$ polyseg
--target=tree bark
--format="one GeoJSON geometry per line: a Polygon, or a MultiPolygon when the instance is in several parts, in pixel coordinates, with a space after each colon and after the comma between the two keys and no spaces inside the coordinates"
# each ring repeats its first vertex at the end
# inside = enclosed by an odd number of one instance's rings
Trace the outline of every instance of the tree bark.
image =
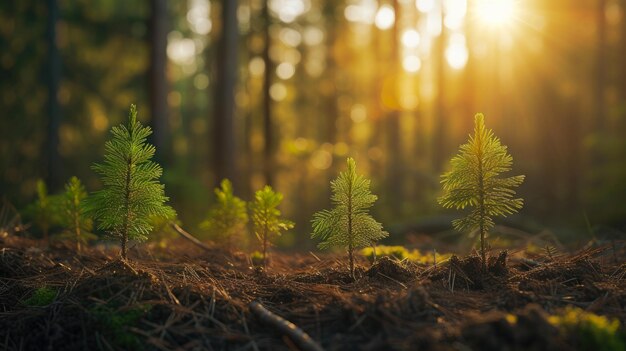
{"type": "Polygon", "coordinates": [[[156,148],[156,153],[155,157],[157,161],[162,164],[166,164],[169,160],[169,149],[168,145],[169,135],[167,92],[168,89],[166,75],[167,60],[166,56],[167,36],[167,0],[150,0],[151,14],[149,22],[150,59],[149,76],[149,91],[152,133],[152,142],[156,148]]]}
{"type": "Polygon", "coordinates": [[[47,108],[48,125],[47,126],[47,139],[45,145],[46,182],[49,190],[53,193],[61,187],[62,167],[59,152],[59,128],[61,120],[61,114],[58,99],[58,93],[61,76],[61,61],[57,43],[56,27],[59,17],[59,12],[58,5],[56,0],[47,0],[48,14],[46,32],[46,36],[48,47],[48,59],[46,63],[46,79],[48,95],[47,108]]]}
{"type": "Polygon", "coordinates": [[[215,143],[213,148],[214,164],[216,175],[216,187],[222,179],[229,179],[235,184],[239,183],[235,178],[235,142],[234,129],[235,95],[237,80],[238,58],[238,45],[237,0],[222,0],[222,30],[217,52],[217,68],[216,72],[217,82],[215,93],[214,138],[215,143]]]}

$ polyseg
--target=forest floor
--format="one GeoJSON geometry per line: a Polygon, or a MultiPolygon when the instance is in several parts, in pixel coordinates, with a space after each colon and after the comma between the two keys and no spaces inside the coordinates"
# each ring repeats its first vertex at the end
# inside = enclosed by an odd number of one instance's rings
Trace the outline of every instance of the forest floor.
{"type": "Polygon", "coordinates": [[[298,349],[300,344],[277,331],[274,325],[251,312],[250,303],[257,300],[268,310],[294,323],[326,350],[559,350],[584,349],[590,345],[584,333],[563,331],[549,322],[550,315],[570,306],[619,320],[622,334],[626,320],[626,252],[607,248],[592,248],[573,253],[556,253],[551,257],[527,254],[523,251],[492,253],[488,274],[482,274],[478,256],[454,258],[436,265],[423,265],[380,257],[374,265],[359,257],[356,281],[348,273],[345,257],[331,254],[273,254],[270,266],[265,270],[251,265],[248,255],[217,249],[203,250],[183,240],[176,241],[166,250],[131,250],[128,261],[119,261],[116,252],[88,249],[78,255],[74,249],[58,244],[43,250],[37,241],[9,236],[0,240],[0,350],[107,350],[130,349],[166,350],[265,350],[298,349]]]}

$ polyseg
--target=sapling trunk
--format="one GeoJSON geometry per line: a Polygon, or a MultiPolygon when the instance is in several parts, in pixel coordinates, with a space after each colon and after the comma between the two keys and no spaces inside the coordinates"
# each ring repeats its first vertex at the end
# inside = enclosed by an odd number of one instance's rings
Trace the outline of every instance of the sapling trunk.
{"type": "Polygon", "coordinates": [[[125,260],[127,257],[127,247],[128,235],[130,216],[131,216],[130,209],[130,190],[131,174],[132,160],[130,155],[127,160],[127,164],[125,184],[125,204],[126,214],[121,235],[121,257],[125,260]]]}
{"type": "Polygon", "coordinates": [[[348,248],[349,256],[350,274],[355,281],[354,265],[353,252],[354,247],[353,240],[353,225],[352,220],[353,220],[352,216],[353,212],[352,199],[352,185],[353,181],[351,178],[348,184],[348,225],[348,232],[349,244],[348,248]]]}
{"type": "Polygon", "coordinates": [[[263,265],[265,269],[267,266],[267,234],[268,236],[267,230],[267,226],[266,224],[264,228],[263,241],[263,265]]]}
{"type": "Polygon", "coordinates": [[[80,231],[80,227],[79,220],[77,216],[74,216],[74,222],[76,238],[76,248],[77,252],[80,252],[81,250],[80,237],[81,232],[80,231]]]}

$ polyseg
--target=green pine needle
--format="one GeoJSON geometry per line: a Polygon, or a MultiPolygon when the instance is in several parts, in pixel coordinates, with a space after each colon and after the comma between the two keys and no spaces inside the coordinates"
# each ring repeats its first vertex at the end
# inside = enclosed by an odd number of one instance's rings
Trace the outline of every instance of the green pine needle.
{"type": "Polygon", "coordinates": [[[347,158],[347,171],[340,173],[338,177],[330,183],[333,194],[331,198],[334,207],[329,210],[323,210],[316,213],[312,221],[313,231],[311,237],[322,241],[318,245],[320,249],[327,249],[333,247],[342,247],[348,250],[350,261],[350,272],[354,276],[353,254],[354,250],[369,246],[379,240],[388,236],[387,232],[383,230],[382,224],[375,221],[368,211],[378,198],[370,192],[370,181],[363,176],[356,173],[356,162],[351,158],[347,158]]]}
{"type": "Polygon", "coordinates": [[[142,241],[146,239],[149,232],[153,229],[150,220],[150,216],[158,216],[172,219],[175,215],[175,211],[164,203],[169,199],[164,192],[164,186],[158,180],[162,173],[162,168],[152,160],[156,148],[145,140],[152,132],[149,127],[144,127],[137,120],[137,111],[135,105],[131,105],[127,124],[113,127],[111,131],[112,137],[105,145],[104,162],[95,164],[92,168],[99,174],[104,185],[103,189],[96,192],[86,200],[87,213],[97,221],[99,229],[108,231],[112,235],[120,239],[122,246],[122,257],[126,256],[126,244],[128,240],[135,240],[142,241]]]}
{"type": "Polygon", "coordinates": [[[294,228],[294,223],[288,220],[280,219],[281,211],[277,208],[283,200],[283,194],[274,191],[270,186],[265,186],[263,189],[256,191],[253,202],[250,203],[254,232],[256,236],[262,245],[262,251],[264,266],[266,261],[268,247],[276,237],[281,236],[281,231],[285,231],[294,228]]]}
{"type": "Polygon", "coordinates": [[[81,251],[81,245],[87,244],[91,240],[97,239],[95,234],[91,233],[93,227],[93,223],[92,219],[85,215],[85,210],[82,204],[87,196],[87,194],[84,187],[78,178],[73,176],[65,186],[65,195],[63,204],[64,218],[64,225],[67,231],[62,235],[75,241],[77,250],[81,251]]]}
{"type": "Polygon", "coordinates": [[[247,212],[246,202],[233,194],[233,188],[232,184],[227,178],[221,181],[221,187],[214,190],[217,202],[209,211],[207,219],[200,224],[200,228],[208,230],[210,238],[217,242],[229,244],[233,237],[237,237],[243,239],[247,224],[249,220],[247,212]]]}
{"type": "Polygon", "coordinates": [[[448,208],[463,209],[467,207],[472,208],[467,216],[453,221],[454,228],[460,231],[471,231],[479,228],[481,236],[481,254],[485,265],[485,235],[494,225],[493,216],[505,216],[516,212],[523,207],[523,200],[515,197],[515,192],[512,188],[518,187],[524,180],[524,175],[501,178],[500,174],[511,170],[513,160],[507,149],[494,134],[492,130],[485,128],[484,117],[481,113],[475,115],[475,124],[474,135],[470,135],[468,143],[461,145],[459,154],[451,159],[451,170],[443,174],[441,182],[443,186],[444,194],[437,200],[443,207],[448,208]]]}

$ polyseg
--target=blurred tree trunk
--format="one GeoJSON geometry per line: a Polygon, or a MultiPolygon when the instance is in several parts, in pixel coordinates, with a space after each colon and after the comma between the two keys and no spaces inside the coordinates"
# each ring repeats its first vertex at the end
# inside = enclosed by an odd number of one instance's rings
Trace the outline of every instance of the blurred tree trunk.
{"type": "MultiPolygon", "coordinates": [[[[400,113],[398,105],[387,116],[387,147],[386,188],[389,200],[388,204],[394,215],[399,216],[398,212],[401,210],[402,199],[403,173],[401,168],[402,164],[400,134],[400,113]]],[[[401,11],[398,0],[393,0],[392,4],[396,15],[395,21],[392,30],[392,44],[390,62],[392,75],[398,79],[402,77],[401,67],[399,63],[400,57],[400,45],[399,41],[400,31],[400,17],[401,11]]],[[[393,88],[396,89],[399,82],[395,81],[393,88]]],[[[400,94],[399,91],[394,94],[400,94]]]]}
{"type": "MultiPolygon", "coordinates": [[[[626,121],[626,64],[622,63],[620,69],[619,90],[622,112],[622,121],[626,121]]],[[[620,39],[620,51],[618,56],[622,61],[626,56],[626,0],[622,0],[622,16],[621,23],[622,27],[620,39]]]]}
{"type": "Polygon", "coordinates": [[[167,164],[169,160],[170,155],[168,143],[169,137],[168,110],[167,97],[167,82],[166,75],[167,59],[166,55],[167,37],[167,0],[150,0],[151,15],[149,21],[150,58],[149,77],[149,99],[151,118],[151,126],[153,130],[152,141],[156,148],[156,161],[167,164]]]}
{"type": "Polygon", "coordinates": [[[57,42],[56,26],[59,18],[59,9],[56,0],[48,0],[47,3],[48,14],[46,30],[46,37],[48,48],[48,58],[46,62],[46,81],[48,94],[47,109],[48,124],[47,125],[47,134],[44,153],[45,154],[46,182],[49,190],[53,192],[61,188],[62,182],[62,167],[59,152],[59,128],[61,120],[61,114],[58,99],[58,93],[61,76],[61,62],[57,42]]]}
{"type": "Polygon", "coordinates": [[[444,159],[448,156],[446,140],[447,117],[445,103],[446,105],[446,96],[445,92],[446,88],[446,68],[445,51],[447,38],[446,31],[443,21],[444,15],[443,4],[440,4],[441,8],[441,32],[434,49],[435,51],[436,68],[437,94],[435,105],[435,116],[433,142],[433,158],[432,162],[434,171],[439,172],[443,169],[444,159]]]}
{"type": "Polygon", "coordinates": [[[268,1],[263,1],[262,16],[264,23],[264,40],[265,44],[262,55],[265,64],[265,68],[263,84],[263,121],[264,147],[264,153],[263,172],[266,184],[272,186],[274,182],[273,176],[274,160],[274,137],[272,121],[272,100],[270,94],[270,90],[272,82],[272,78],[274,71],[274,66],[270,57],[271,41],[270,29],[271,23],[271,19],[268,5],[268,1]]]}
{"type": "Polygon", "coordinates": [[[335,14],[336,4],[330,0],[326,0],[324,9],[325,19],[328,23],[327,28],[327,58],[326,73],[332,84],[332,90],[327,96],[327,101],[326,105],[327,111],[327,131],[326,139],[330,144],[335,144],[337,141],[337,119],[338,115],[337,98],[337,66],[335,56],[335,49],[337,34],[337,26],[335,14]]]}
{"type": "Polygon", "coordinates": [[[221,34],[218,44],[216,63],[216,75],[214,129],[214,168],[216,176],[215,182],[217,187],[222,179],[229,178],[234,184],[238,184],[238,179],[234,179],[235,175],[235,152],[234,129],[235,97],[238,63],[238,42],[239,36],[237,18],[237,0],[222,0],[221,5],[221,34]]]}
{"type": "Polygon", "coordinates": [[[593,91],[594,107],[596,116],[595,125],[595,133],[600,133],[604,130],[606,121],[605,99],[606,69],[606,48],[607,44],[606,15],[606,0],[598,0],[597,9],[596,37],[597,42],[595,68],[593,81],[594,87],[593,91]]]}
{"type": "Polygon", "coordinates": [[[474,52],[472,49],[474,37],[474,27],[472,19],[474,15],[472,11],[474,11],[474,0],[467,0],[467,11],[464,27],[466,39],[466,44],[468,52],[468,59],[465,68],[463,78],[463,113],[461,120],[462,130],[464,134],[471,133],[474,119],[474,114],[477,113],[475,105],[475,82],[476,73],[474,52]]]}

